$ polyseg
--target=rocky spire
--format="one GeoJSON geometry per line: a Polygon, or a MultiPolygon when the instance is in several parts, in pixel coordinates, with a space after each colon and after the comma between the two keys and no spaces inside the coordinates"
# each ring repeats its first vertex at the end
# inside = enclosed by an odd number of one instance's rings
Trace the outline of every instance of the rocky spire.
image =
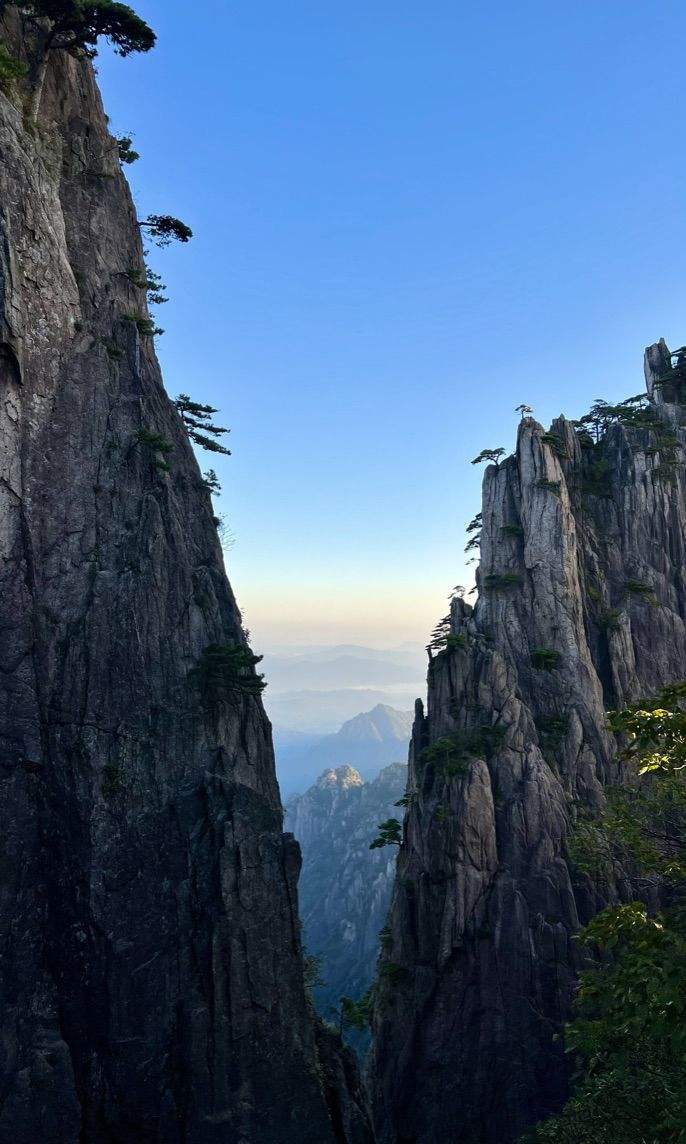
{"type": "Polygon", "coordinates": [[[386,1144],[506,1144],[564,1100],[568,1070],[556,1035],[569,1011],[581,958],[573,934],[598,908],[631,893],[621,869],[612,884],[596,885],[573,869],[565,843],[579,806],[592,810],[603,802],[603,785],[616,777],[615,744],[606,727],[605,711],[686,674],[685,520],[682,383],[674,372],[674,388],[654,383],[672,368],[664,341],[646,351],[647,390],[656,397],[647,414],[632,418],[633,405],[599,420],[597,444],[591,433],[559,417],[547,432],[530,416],[521,421],[515,455],[486,470],[483,487],[481,555],[475,608],[455,599],[446,647],[429,662],[427,710],[418,704],[410,756],[409,797],[390,918],[391,942],[382,956],[372,1072],[379,1138],[386,1144]]]}
{"type": "MultiPolygon", "coordinates": [[[[21,92],[0,93],[0,835],[0,1141],[4,1144],[139,1144],[277,1144],[369,1140],[369,1127],[352,1060],[334,1036],[317,1025],[305,994],[297,914],[298,847],[283,828],[270,733],[235,600],[226,578],[210,500],[180,417],[165,392],[147,324],[140,229],[89,64],[53,52],[35,128],[22,116],[21,92]],[[218,669],[228,690],[212,686],[218,669]]],[[[8,15],[2,33],[19,55],[23,44],[8,15]]]]}

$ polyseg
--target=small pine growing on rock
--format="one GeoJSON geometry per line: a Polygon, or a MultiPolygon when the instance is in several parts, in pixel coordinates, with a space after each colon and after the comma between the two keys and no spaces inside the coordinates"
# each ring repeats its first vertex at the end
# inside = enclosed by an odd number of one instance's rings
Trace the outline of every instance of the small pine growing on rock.
{"type": "Polygon", "coordinates": [[[230,432],[227,428],[215,425],[210,418],[219,411],[214,407],[193,401],[188,394],[183,393],[178,395],[174,403],[180,414],[189,436],[193,442],[208,451],[226,455],[230,455],[230,450],[214,439],[230,432]]]}

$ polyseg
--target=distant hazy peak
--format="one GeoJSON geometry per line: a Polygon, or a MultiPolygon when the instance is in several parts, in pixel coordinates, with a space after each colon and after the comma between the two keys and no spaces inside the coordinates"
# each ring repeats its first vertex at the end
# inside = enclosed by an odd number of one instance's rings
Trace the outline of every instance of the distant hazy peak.
{"type": "Polygon", "coordinates": [[[356,787],[360,787],[364,785],[364,781],[358,771],[350,765],[346,764],[335,768],[330,768],[323,772],[316,781],[315,786],[320,789],[336,787],[343,790],[347,790],[356,787]]]}
{"type": "Polygon", "coordinates": [[[405,740],[409,738],[412,722],[412,716],[410,712],[401,711],[387,705],[379,703],[370,711],[361,713],[342,724],[337,734],[342,737],[353,739],[361,738],[383,740],[392,739],[405,740]]]}

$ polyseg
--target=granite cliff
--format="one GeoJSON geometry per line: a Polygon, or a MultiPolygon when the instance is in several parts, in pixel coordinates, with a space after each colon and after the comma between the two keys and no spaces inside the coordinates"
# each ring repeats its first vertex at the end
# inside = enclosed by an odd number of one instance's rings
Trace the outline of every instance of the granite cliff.
{"type": "MultiPolygon", "coordinates": [[[[0,89],[0,925],[0,1143],[5,1144],[271,1144],[368,1141],[370,1132],[351,1054],[317,1022],[305,995],[297,911],[298,846],[283,828],[270,733],[235,600],[225,574],[210,499],[178,413],[163,389],[143,292],[133,279],[144,271],[140,227],[88,62],[57,50],[50,57],[34,125],[21,79],[0,89]]],[[[19,60],[27,55],[15,7],[3,5],[2,40],[19,60]]]]}
{"type": "Polygon", "coordinates": [[[578,813],[602,806],[605,784],[617,779],[616,744],[607,730],[605,712],[686,675],[686,508],[683,455],[686,392],[683,355],[671,355],[663,341],[645,352],[647,397],[596,413],[585,425],[558,418],[547,433],[531,416],[522,419],[515,454],[485,472],[475,606],[455,597],[442,646],[429,662],[427,707],[418,701],[410,756],[407,811],[376,1001],[372,1074],[379,1140],[390,1144],[505,1144],[564,1100],[568,1077],[562,1046],[555,1036],[568,1013],[582,956],[573,934],[597,909],[632,893],[627,873],[618,868],[612,881],[597,885],[576,870],[567,853],[568,832],[578,813]]]}

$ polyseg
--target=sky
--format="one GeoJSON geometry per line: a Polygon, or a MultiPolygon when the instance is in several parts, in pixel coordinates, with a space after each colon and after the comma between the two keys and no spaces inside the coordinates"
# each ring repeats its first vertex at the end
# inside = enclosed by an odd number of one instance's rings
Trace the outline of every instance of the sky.
{"type": "Polygon", "coordinates": [[[193,227],[192,243],[151,253],[149,262],[166,281],[170,300],[156,315],[165,332],[157,344],[168,390],[219,406],[221,423],[230,426],[230,458],[201,457],[223,480],[217,507],[228,531],[227,569],[256,646],[350,641],[379,646],[426,638],[455,583],[470,583],[463,528],[480,506],[481,472],[469,462],[483,447],[514,446],[518,402],[529,403],[544,424],[560,412],[579,417],[597,396],[618,400],[642,389],[642,348],[663,335],[672,346],[686,342],[686,298],[681,253],[686,247],[686,122],[682,64],[686,35],[686,11],[677,2],[476,3],[349,0],[344,3],[140,0],[134,6],[159,34],[153,53],[121,60],[105,49],[97,59],[99,78],[113,133],[131,133],[142,159],[127,170],[140,214],[173,213],[193,227]]]}

